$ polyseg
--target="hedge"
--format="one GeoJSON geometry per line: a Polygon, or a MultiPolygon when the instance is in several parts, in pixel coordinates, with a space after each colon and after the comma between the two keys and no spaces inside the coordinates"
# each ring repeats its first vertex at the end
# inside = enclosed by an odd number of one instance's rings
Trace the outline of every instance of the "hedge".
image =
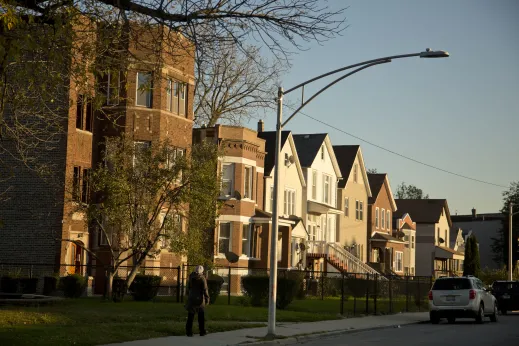
{"type": "Polygon", "coordinates": [[[63,291],[65,297],[70,298],[79,298],[83,293],[86,286],[86,279],[82,276],[77,274],[73,274],[60,278],[60,287],[63,291]]]}
{"type": "Polygon", "coordinates": [[[133,281],[130,286],[129,290],[133,297],[137,301],[148,301],[154,298],[157,294],[162,280],[162,276],[144,275],[137,275],[133,281]]]}
{"type": "MultiPolygon", "coordinates": [[[[245,294],[250,300],[251,306],[265,306],[268,304],[269,282],[270,278],[267,276],[260,276],[248,275],[241,278],[243,290],[245,294]]],[[[278,277],[277,284],[277,307],[280,309],[284,309],[292,302],[300,288],[301,283],[298,278],[289,276],[287,277],[278,277]]]]}

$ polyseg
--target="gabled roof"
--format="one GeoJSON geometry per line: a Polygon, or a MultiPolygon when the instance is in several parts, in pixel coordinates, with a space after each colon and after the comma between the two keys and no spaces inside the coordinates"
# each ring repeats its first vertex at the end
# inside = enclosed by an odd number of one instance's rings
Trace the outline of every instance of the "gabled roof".
{"type": "Polygon", "coordinates": [[[363,178],[365,182],[366,190],[368,197],[371,197],[371,191],[368,180],[361,149],[359,145],[341,145],[337,146],[332,146],[343,178],[339,180],[338,187],[343,189],[347,184],[349,177],[352,173],[352,171],[357,155],[359,158],[360,165],[360,169],[363,178]]]}
{"type": "Polygon", "coordinates": [[[387,193],[390,198],[390,202],[393,208],[394,213],[398,208],[395,202],[391,189],[388,178],[386,173],[368,173],[367,175],[372,195],[372,196],[368,198],[368,204],[374,204],[377,199],[380,192],[386,184],[387,193]]]}
{"type": "MultiPolygon", "coordinates": [[[[275,151],[276,131],[268,131],[266,132],[262,132],[258,133],[258,137],[263,139],[266,141],[265,146],[265,150],[267,153],[265,159],[264,173],[267,177],[271,173],[273,168],[275,165],[275,159],[274,155],[275,151]]],[[[281,142],[281,148],[282,148],[290,135],[290,131],[282,131],[281,142]]]]}
{"type": "Polygon", "coordinates": [[[448,206],[446,199],[396,199],[397,208],[400,214],[409,213],[416,224],[425,223],[433,224],[437,223],[440,219],[443,209],[445,209],[448,222],[450,227],[452,227],[452,223],[448,206]]]}
{"type": "Polygon", "coordinates": [[[298,152],[300,162],[302,167],[311,167],[312,164],[315,158],[318,154],[321,147],[324,141],[328,134],[323,133],[321,134],[307,134],[293,135],[295,144],[298,152]]]}

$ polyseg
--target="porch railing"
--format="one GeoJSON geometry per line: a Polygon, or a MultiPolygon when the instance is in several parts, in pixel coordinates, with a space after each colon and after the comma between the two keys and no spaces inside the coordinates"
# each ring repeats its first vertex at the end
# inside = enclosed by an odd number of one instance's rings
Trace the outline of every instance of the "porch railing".
{"type": "Polygon", "coordinates": [[[333,258],[336,261],[343,267],[347,268],[348,272],[360,273],[375,274],[379,274],[376,270],[360,260],[360,259],[351,253],[341,247],[335,243],[328,243],[324,241],[308,241],[307,244],[308,254],[316,254],[325,255],[329,259],[333,258]]]}

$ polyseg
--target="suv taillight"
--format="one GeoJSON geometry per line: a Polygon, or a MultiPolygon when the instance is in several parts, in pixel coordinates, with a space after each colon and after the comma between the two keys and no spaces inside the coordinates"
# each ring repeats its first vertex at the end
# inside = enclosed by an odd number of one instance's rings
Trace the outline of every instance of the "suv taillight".
{"type": "Polygon", "coordinates": [[[433,295],[432,291],[429,291],[429,292],[428,296],[429,300],[433,300],[433,295]]]}
{"type": "Polygon", "coordinates": [[[476,291],[471,289],[469,292],[469,299],[472,300],[476,298],[476,291]]]}

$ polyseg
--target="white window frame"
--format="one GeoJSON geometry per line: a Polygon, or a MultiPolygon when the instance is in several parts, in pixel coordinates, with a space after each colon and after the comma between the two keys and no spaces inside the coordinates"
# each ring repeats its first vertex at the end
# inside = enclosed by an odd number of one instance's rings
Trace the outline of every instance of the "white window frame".
{"type": "Polygon", "coordinates": [[[117,93],[116,102],[110,102],[111,98],[111,91],[110,93],[111,87],[111,80],[113,73],[110,71],[108,71],[107,90],[107,95],[106,104],[109,105],[118,105],[119,103],[120,90],[121,80],[120,75],[120,71],[117,71],[118,76],[117,87],[116,86],[117,93]]]}
{"type": "Polygon", "coordinates": [[[356,162],[354,165],[353,179],[354,183],[358,183],[358,165],[356,162]]]}
{"type": "Polygon", "coordinates": [[[289,188],[285,188],[284,195],[284,215],[290,216],[291,215],[295,215],[296,195],[296,190],[289,188]]]}
{"type": "Polygon", "coordinates": [[[403,272],[403,252],[399,251],[395,251],[394,254],[395,254],[394,265],[395,272],[403,272]]]}
{"type": "Polygon", "coordinates": [[[231,222],[221,222],[219,223],[218,236],[218,241],[217,245],[218,249],[217,251],[218,255],[223,256],[221,255],[225,256],[225,253],[220,252],[220,240],[223,239],[227,239],[229,244],[228,247],[230,253],[232,250],[232,238],[233,226],[231,222]],[[229,225],[229,236],[230,237],[226,238],[221,237],[221,229],[222,225],[229,225]]]}
{"type": "Polygon", "coordinates": [[[244,169],[244,193],[243,197],[249,199],[253,200],[252,192],[253,194],[253,167],[251,166],[245,166],[244,169]],[[248,186],[248,190],[247,192],[247,188],[248,186]],[[249,171],[248,173],[246,172],[249,171]]]}
{"type": "Polygon", "coordinates": [[[364,205],[363,201],[359,201],[360,211],[360,221],[363,221],[364,217],[363,219],[364,213],[364,205]]]}
{"type": "Polygon", "coordinates": [[[390,210],[386,210],[386,228],[389,232],[391,229],[390,225],[391,225],[390,221],[391,217],[391,213],[390,210]]]}
{"type": "Polygon", "coordinates": [[[383,207],[381,210],[381,229],[384,230],[385,230],[385,210],[383,207]]]}
{"type": "Polygon", "coordinates": [[[344,215],[345,217],[349,217],[349,197],[345,197],[344,200],[344,215]]]}
{"type": "Polygon", "coordinates": [[[150,108],[152,108],[152,104],[153,82],[153,74],[150,72],[137,72],[136,77],[136,98],[135,102],[136,106],[150,108]],[[138,89],[140,88],[139,83],[139,75],[148,75],[151,80],[150,82],[150,86],[149,90],[145,90],[141,91],[138,89]],[[146,103],[145,105],[139,104],[139,99],[138,97],[140,92],[143,93],[147,93],[146,98],[146,103]]]}
{"type": "Polygon", "coordinates": [[[329,175],[323,173],[323,203],[327,204],[331,204],[332,196],[332,177],[329,175]],[[325,197],[328,196],[328,199],[325,197]]]}
{"type": "Polygon", "coordinates": [[[312,170],[312,199],[317,200],[317,186],[318,174],[316,170],[312,170]]]}
{"type": "Polygon", "coordinates": [[[173,85],[174,81],[171,79],[167,79],[166,96],[167,94],[166,103],[166,110],[171,112],[172,111],[173,93],[173,85]]]}
{"type": "Polygon", "coordinates": [[[325,147],[323,144],[321,147],[321,160],[323,160],[324,162],[325,158],[325,147]]]}
{"type": "Polygon", "coordinates": [[[378,229],[379,227],[379,207],[376,207],[375,212],[375,228],[378,229]]]}
{"type": "Polygon", "coordinates": [[[242,225],[242,251],[242,256],[250,257],[251,255],[251,224],[245,223],[243,224],[242,225]],[[244,242],[246,242],[246,246],[244,246],[244,242]],[[243,236],[246,235],[246,237],[243,236]]]}
{"type": "Polygon", "coordinates": [[[222,166],[222,187],[220,193],[220,197],[227,198],[229,198],[233,196],[234,190],[234,175],[235,167],[234,163],[223,163],[222,166]],[[224,176],[224,167],[231,167],[231,178],[227,180],[224,176]],[[229,189],[228,191],[224,191],[224,187],[226,182],[230,183],[229,184],[229,189]]]}
{"type": "Polygon", "coordinates": [[[415,236],[413,235],[411,235],[411,249],[414,249],[415,245],[415,236]]]}

